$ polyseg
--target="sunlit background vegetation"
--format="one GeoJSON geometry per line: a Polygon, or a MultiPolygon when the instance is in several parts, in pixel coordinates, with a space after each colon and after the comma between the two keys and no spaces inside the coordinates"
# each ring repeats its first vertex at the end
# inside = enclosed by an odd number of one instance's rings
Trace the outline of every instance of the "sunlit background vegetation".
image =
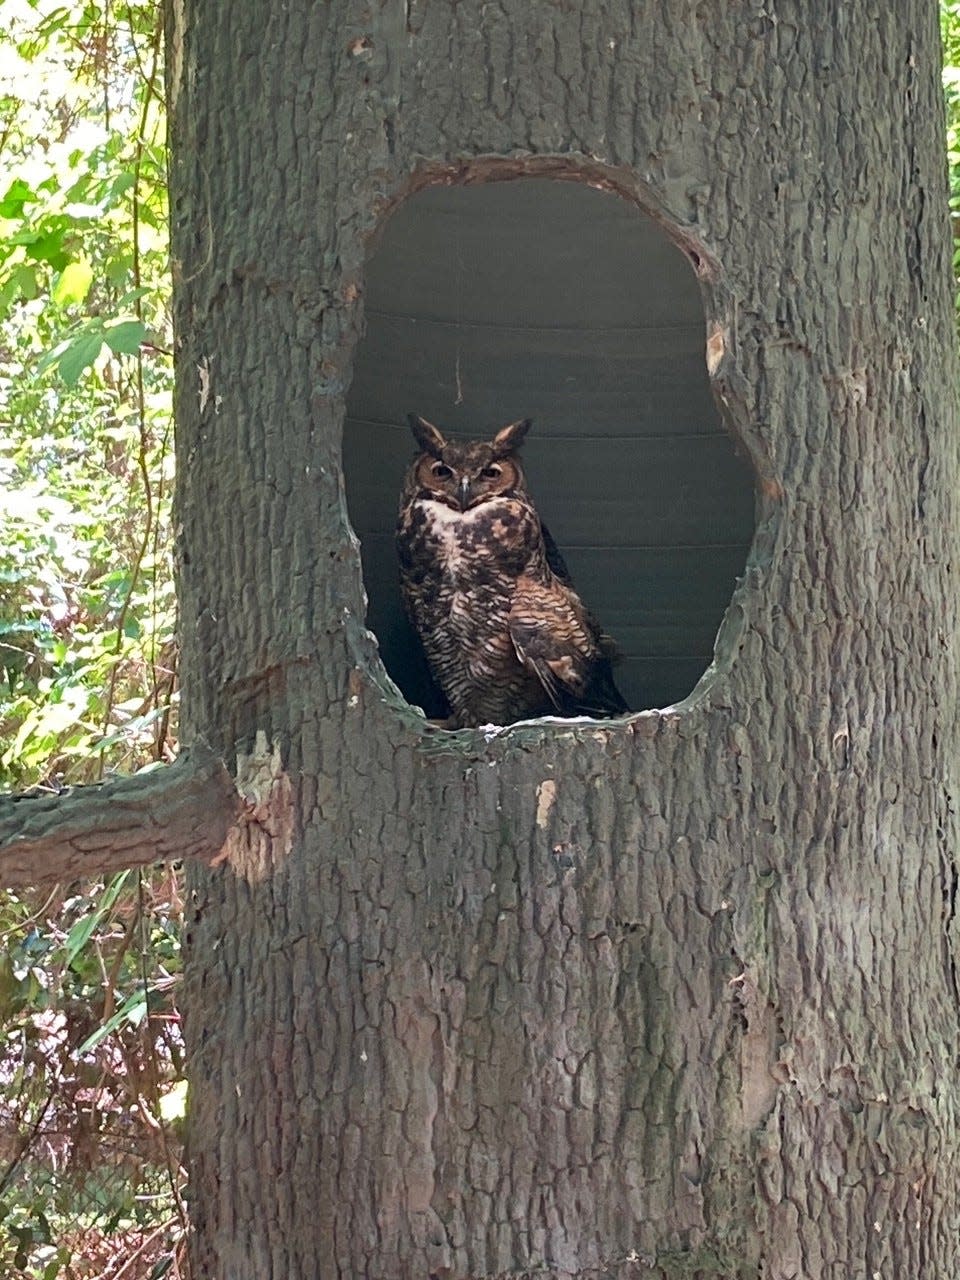
{"type": "MultiPolygon", "coordinates": [[[[0,36],[0,787],[57,789],[172,758],[176,731],[175,607],[170,567],[171,383],[161,17],[156,1],[59,5],[49,0],[3,0],[0,36]]],[[[185,1090],[175,989],[180,967],[178,875],[170,869],[0,898],[0,1275],[15,1277],[142,1277],[183,1274],[180,1124],[185,1090]]]]}
{"type": "MultiPolygon", "coordinates": [[[[171,575],[172,383],[167,247],[161,14],[157,1],[57,5],[53,0],[4,0],[0,47],[0,789],[58,788],[170,760],[176,743],[176,617],[171,575]]],[[[0,1275],[38,1280],[130,1280],[185,1275],[180,1127],[186,1098],[178,1011],[180,891],[178,873],[170,869],[0,898],[0,1275]]],[[[941,3],[950,182],[955,232],[960,232],[960,4],[941,3]]]]}

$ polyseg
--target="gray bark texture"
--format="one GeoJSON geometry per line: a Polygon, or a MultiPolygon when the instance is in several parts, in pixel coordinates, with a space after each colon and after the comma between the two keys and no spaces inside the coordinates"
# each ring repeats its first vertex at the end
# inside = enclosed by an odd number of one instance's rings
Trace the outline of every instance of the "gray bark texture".
{"type": "MultiPolygon", "coordinates": [[[[0,797],[0,889],[65,882],[156,862],[193,859],[213,864],[229,855],[228,842],[235,827],[247,818],[247,810],[222,762],[198,743],[169,767],[147,770],[135,776],[71,788],[56,794],[40,792],[0,797]]],[[[258,821],[254,803],[249,806],[249,820],[258,821]]]]}
{"type": "Polygon", "coordinates": [[[958,444],[936,7],[932,0],[784,2],[345,0],[167,0],[178,365],[179,499],[184,731],[221,755],[258,818],[240,827],[221,866],[191,870],[186,993],[194,1265],[203,1280],[583,1276],[789,1280],[953,1280],[960,1272],[956,780],[958,444]],[[345,514],[340,436],[354,350],[362,332],[365,245],[390,210],[419,186],[535,175],[594,181],[639,203],[699,264],[713,390],[757,470],[757,535],[706,677],[683,705],[610,724],[532,724],[497,733],[434,731],[389,688],[365,624],[359,553],[345,514]]]}

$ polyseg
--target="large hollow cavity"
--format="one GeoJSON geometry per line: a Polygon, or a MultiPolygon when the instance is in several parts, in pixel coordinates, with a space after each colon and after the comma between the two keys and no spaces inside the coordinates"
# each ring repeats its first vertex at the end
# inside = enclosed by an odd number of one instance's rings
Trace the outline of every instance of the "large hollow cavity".
{"type": "Polygon", "coordinates": [[[403,471],[417,451],[407,425],[408,412],[422,414],[456,438],[488,437],[506,422],[529,416],[535,421],[522,452],[530,490],[569,567],[576,588],[620,650],[615,679],[633,711],[665,706],[688,696],[713,658],[714,638],[748,554],[754,526],[753,477],[720,417],[706,377],[704,304],[691,265],[658,225],[628,200],[577,182],[524,179],[473,186],[428,188],[408,198],[387,223],[368,260],[365,281],[366,333],[357,350],[343,443],[349,515],[361,543],[370,627],[377,636],[384,667],[410,703],[441,714],[418,642],[402,610],[393,538],[403,471]]]}

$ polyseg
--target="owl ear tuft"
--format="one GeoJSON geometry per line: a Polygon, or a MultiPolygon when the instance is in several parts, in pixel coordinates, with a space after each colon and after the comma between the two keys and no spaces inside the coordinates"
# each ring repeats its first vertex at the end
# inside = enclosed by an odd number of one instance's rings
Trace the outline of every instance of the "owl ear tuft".
{"type": "Polygon", "coordinates": [[[492,448],[495,457],[504,457],[516,451],[532,425],[532,419],[526,418],[507,425],[496,434],[492,442],[492,448]]]}
{"type": "Polygon", "coordinates": [[[415,439],[423,451],[436,458],[440,458],[443,449],[446,445],[446,441],[437,427],[418,415],[411,413],[407,416],[410,427],[415,439]]]}

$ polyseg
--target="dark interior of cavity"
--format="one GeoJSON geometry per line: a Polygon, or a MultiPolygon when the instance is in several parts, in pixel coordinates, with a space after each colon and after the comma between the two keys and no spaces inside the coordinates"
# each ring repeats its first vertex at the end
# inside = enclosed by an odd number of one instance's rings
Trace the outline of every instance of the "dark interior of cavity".
{"type": "Polygon", "coordinates": [[[689,694],[712,659],[714,637],[748,553],[755,518],[751,472],[736,454],[709,390],[704,360],[705,322],[700,292],[688,261],[651,219],[620,197],[577,183],[528,179],[478,186],[429,188],[409,198],[388,222],[368,261],[365,282],[366,333],[356,353],[343,446],[349,515],[361,543],[370,628],[375,632],[386,669],[408,700],[438,715],[421,653],[400,605],[393,537],[401,478],[416,450],[405,418],[418,412],[457,437],[483,437],[520,416],[535,419],[523,453],[530,491],[566,559],[578,590],[619,647],[616,680],[633,710],[669,705],[689,694]]]}

